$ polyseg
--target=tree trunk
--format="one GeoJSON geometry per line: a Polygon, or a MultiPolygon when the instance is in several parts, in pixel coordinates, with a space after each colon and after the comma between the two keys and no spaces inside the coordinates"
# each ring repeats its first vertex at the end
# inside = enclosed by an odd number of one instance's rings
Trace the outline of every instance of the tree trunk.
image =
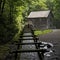
{"type": "Polygon", "coordinates": [[[0,14],[1,16],[1,12],[2,0],[0,0],[0,14]]]}
{"type": "Polygon", "coordinates": [[[0,10],[1,8],[2,0],[0,0],[0,10]]]}
{"type": "Polygon", "coordinates": [[[10,5],[9,3],[10,7],[10,15],[9,13],[10,20],[12,23],[13,15],[13,1],[10,1],[10,5]]]}
{"type": "Polygon", "coordinates": [[[4,0],[2,6],[1,10],[1,14],[3,14],[3,12],[6,0],[4,0]]]}

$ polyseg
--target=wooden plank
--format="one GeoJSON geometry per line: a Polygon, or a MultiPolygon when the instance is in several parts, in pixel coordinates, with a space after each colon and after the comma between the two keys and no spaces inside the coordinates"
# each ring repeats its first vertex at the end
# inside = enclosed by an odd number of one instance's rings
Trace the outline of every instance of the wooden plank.
{"type": "Polygon", "coordinates": [[[15,45],[30,45],[39,44],[43,44],[40,42],[33,42],[31,43],[18,43],[15,45]]]}
{"type": "Polygon", "coordinates": [[[33,38],[19,38],[19,40],[39,40],[39,38],[37,36],[36,38],[32,37],[33,38]]]}
{"type": "Polygon", "coordinates": [[[20,35],[20,37],[35,37],[32,35],[20,35]]]}
{"type": "Polygon", "coordinates": [[[25,53],[32,52],[41,52],[46,53],[44,52],[49,52],[49,50],[43,49],[34,49],[36,50],[32,49],[34,50],[20,50],[10,52],[12,53],[23,53],[27,52],[25,53]]]}
{"type": "Polygon", "coordinates": [[[21,38],[18,39],[21,40],[34,40],[34,38],[25,39],[21,38]]]}

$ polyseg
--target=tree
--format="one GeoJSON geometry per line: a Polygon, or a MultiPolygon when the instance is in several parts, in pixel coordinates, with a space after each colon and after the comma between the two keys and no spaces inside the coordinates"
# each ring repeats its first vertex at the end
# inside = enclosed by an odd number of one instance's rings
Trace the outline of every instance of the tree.
{"type": "Polygon", "coordinates": [[[55,24],[57,28],[60,28],[60,12],[59,14],[60,10],[60,0],[55,0],[55,10],[54,14],[55,16],[54,15],[55,19],[55,24]]]}
{"type": "Polygon", "coordinates": [[[3,16],[0,16],[0,43],[6,43],[7,41],[11,41],[16,33],[17,33],[18,29],[17,25],[16,27],[17,23],[15,19],[14,14],[15,11],[13,10],[15,10],[14,5],[15,2],[11,0],[3,0],[2,4],[1,5],[1,15],[3,16]]]}
{"type": "Polygon", "coordinates": [[[4,14],[3,13],[4,8],[6,0],[0,0],[0,15],[4,14]]]}

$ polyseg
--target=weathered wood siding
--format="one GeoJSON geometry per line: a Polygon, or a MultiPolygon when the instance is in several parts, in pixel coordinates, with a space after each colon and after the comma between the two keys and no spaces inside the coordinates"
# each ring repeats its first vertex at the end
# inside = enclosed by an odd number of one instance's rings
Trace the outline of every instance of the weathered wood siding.
{"type": "Polygon", "coordinates": [[[51,27],[52,25],[52,17],[50,13],[49,16],[46,18],[30,18],[29,17],[28,22],[34,26],[36,30],[37,29],[38,30],[43,29],[47,29],[51,27]]]}
{"type": "Polygon", "coordinates": [[[43,18],[44,19],[40,18],[32,18],[34,19],[29,19],[28,21],[31,25],[31,20],[33,25],[34,25],[35,29],[39,29],[37,30],[42,29],[46,29],[47,21],[47,20],[43,18]]]}

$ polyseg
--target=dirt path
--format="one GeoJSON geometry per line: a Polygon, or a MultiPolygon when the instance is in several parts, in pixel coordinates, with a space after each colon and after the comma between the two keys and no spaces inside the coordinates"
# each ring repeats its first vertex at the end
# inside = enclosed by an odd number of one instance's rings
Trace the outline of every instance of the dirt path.
{"type": "Polygon", "coordinates": [[[55,50],[55,51],[54,55],[50,57],[51,58],[47,60],[60,60],[60,29],[54,29],[56,30],[52,30],[54,31],[48,34],[39,36],[39,40],[42,41],[49,42],[53,44],[54,45],[53,50],[55,50]]]}

